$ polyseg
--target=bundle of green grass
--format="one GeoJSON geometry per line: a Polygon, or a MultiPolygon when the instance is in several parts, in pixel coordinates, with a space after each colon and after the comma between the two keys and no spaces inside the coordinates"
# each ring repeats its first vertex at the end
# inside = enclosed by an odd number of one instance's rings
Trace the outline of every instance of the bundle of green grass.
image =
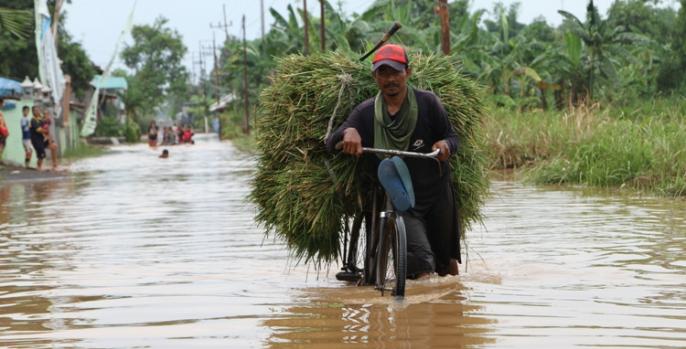
{"type": "MultiPolygon", "coordinates": [[[[328,153],[323,142],[331,123],[333,130],[340,125],[357,104],[376,95],[378,91],[368,65],[340,52],[306,56],[292,55],[280,59],[270,85],[260,96],[261,109],[256,126],[257,142],[260,152],[257,171],[251,196],[258,209],[256,220],[270,234],[284,239],[295,256],[300,260],[329,263],[338,259],[341,250],[343,235],[349,228],[350,219],[361,212],[363,189],[360,184],[358,160],[352,156],[328,153]]],[[[481,219],[480,210],[488,189],[485,157],[481,149],[480,120],[482,116],[482,106],[475,83],[464,77],[451,59],[443,56],[418,54],[410,57],[412,71],[411,84],[418,88],[432,91],[439,96],[460,139],[459,149],[451,161],[452,177],[458,193],[456,198],[462,232],[481,219]]]]}

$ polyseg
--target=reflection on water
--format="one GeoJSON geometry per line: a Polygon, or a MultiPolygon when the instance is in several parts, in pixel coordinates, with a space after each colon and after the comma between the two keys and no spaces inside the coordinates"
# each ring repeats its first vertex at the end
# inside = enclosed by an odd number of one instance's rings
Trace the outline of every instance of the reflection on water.
{"type": "Polygon", "coordinates": [[[458,278],[435,278],[418,282],[412,281],[408,282],[408,293],[404,300],[398,301],[388,297],[381,297],[379,293],[367,287],[351,288],[319,288],[303,290],[301,295],[306,301],[278,312],[285,315],[264,321],[264,325],[274,330],[268,341],[271,348],[330,348],[347,347],[372,348],[462,348],[479,344],[494,343],[495,339],[485,337],[484,333],[489,331],[495,321],[478,315],[480,307],[469,304],[463,296],[463,286],[457,282],[458,278]]]}
{"type": "Polygon", "coordinates": [[[410,282],[406,300],[399,303],[368,288],[350,286],[333,279],[335,268],[317,272],[305,266],[293,266],[282,243],[265,238],[253,222],[254,208],[245,201],[255,160],[234,150],[230,145],[201,138],[196,146],[170,147],[170,159],[157,159],[158,152],[141,145],[116,147],[109,155],[76,163],[72,178],[48,182],[0,184],[0,347],[23,348],[226,348],[261,347],[284,348],[455,348],[606,347],[685,347],[686,331],[686,204],[682,201],[628,198],[555,189],[537,189],[510,182],[496,182],[485,210],[485,226],[469,233],[469,270],[461,276],[410,282]]]}

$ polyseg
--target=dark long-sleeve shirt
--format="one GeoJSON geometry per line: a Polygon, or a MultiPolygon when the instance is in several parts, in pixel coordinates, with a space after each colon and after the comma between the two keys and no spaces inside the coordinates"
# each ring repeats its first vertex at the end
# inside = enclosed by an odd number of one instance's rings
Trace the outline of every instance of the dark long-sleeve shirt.
{"type": "MultiPolygon", "coordinates": [[[[446,140],[452,155],[458,148],[458,138],[448,119],[447,113],[436,95],[429,91],[415,90],[417,100],[418,112],[417,122],[409,144],[409,151],[428,153],[432,151],[432,145],[437,141],[446,140]]],[[[434,200],[438,191],[450,190],[450,170],[447,160],[439,164],[435,161],[427,159],[404,158],[411,174],[416,199],[415,212],[421,216],[432,208],[434,200]]],[[[344,130],[348,128],[355,128],[361,136],[363,147],[374,147],[374,97],[358,105],[351,113],[345,122],[327,139],[326,144],[329,151],[334,152],[335,145],[342,140],[344,130]]],[[[377,156],[369,154],[363,154],[363,160],[372,178],[376,178],[376,171],[379,161],[377,156]]]]}

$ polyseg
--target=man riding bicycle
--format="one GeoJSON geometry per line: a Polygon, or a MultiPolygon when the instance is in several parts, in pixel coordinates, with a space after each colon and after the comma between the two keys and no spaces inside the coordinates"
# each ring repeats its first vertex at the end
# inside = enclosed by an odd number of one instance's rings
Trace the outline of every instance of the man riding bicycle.
{"type": "MultiPolygon", "coordinates": [[[[438,97],[431,92],[416,89],[407,84],[411,74],[408,56],[400,45],[386,44],[378,50],[372,61],[372,74],[380,90],[378,96],[369,99],[356,106],[346,120],[326,141],[327,147],[332,153],[341,140],[343,153],[362,157],[366,173],[376,173],[381,159],[375,155],[363,154],[363,147],[370,147],[427,153],[440,148],[438,162],[410,158],[404,159],[410,174],[415,198],[414,206],[403,214],[407,232],[407,274],[416,278],[435,272],[442,276],[447,274],[458,275],[458,264],[461,260],[459,244],[459,230],[448,158],[457,150],[458,139],[448,119],[447,114],[438,97]]],[[[370,223],[368,215],[365,220],[370,223]]]]}

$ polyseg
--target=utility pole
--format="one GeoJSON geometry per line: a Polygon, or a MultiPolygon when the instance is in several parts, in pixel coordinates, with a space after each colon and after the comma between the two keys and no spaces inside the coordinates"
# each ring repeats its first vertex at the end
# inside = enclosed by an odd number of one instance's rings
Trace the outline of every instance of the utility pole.
{"type": "Polygon", "coordinates": [[[325,5],[324,0],[320,0],[320,34],[321,52],[323,52],[326,50],[326,46],[325,25],[325,5]]]}
{"type": "Polygon", "coordinates": [[[226,6],[227,5],[223,4],[223,11],[224,23],[225,35],[227,42],[229,37],[228,30],[229,25],[227,22],[226,10],[226,6]]]}
{"type": "Polygon", "coordinates": [[[205,75],[205,63],[203,59],[203,48],[202,43],[203,42],[199,41],[199,53],[198,55],[199,59],[200,75],[200,79],[203,80],[205,75]]]}
{"type": "Polygon", "coordinates": [[[448,5],[447,0],[438,0],[439,4],[437,9],[438,13],[441,23],[441,44],[442,52],[446,55],[450,55],[450,35],[449,20],[448,5]]]}
{"type": "Polygon", "coordinates": [[[243,45],[244,67],[244,98],[245,112],[244,116],[243,129],[246,134],[250,135],[249,116],[249,106],[248,83],[247,46],[246,42],[245,19],[245,14],[242,18],[243,40],[243,45]]]}
{"type": "Polygon", "coordinates": [[[304,55],[308,55],[309,51],[309,48],[308,23],[307,0],[303,0],[304,12],[304,49],[303,51],[304,55]]]}
{"type": "Polygon", "coordinates": [[[215,93],[217,101],[221,100],[220,99],[218,73],[219,66],[218,61],[216,45],[215,33],[213,30],[213,46],[212,44],[213,49],[214,67],[213,66],[214,84],[213,89],[215,93]]]}
{"type": "Polygon", "coordinates": [[[264,0],[260,0],[260,9],[261,27],[261,35],[263,39],[265,35],[265,27],[264,8],[264,0]]]}
{"type": "Polygon", "coordinates": [[[229,22],[227,25],[226,18],[225,16],[225,21],[223,24],[220,22],[215,25],[215,24],[210,23],[210,28],[213,29],[223,29],[225,32],[225,37],[227,41],[229,37],[228,34],[228,28],[233,24],[229,22]]]}

